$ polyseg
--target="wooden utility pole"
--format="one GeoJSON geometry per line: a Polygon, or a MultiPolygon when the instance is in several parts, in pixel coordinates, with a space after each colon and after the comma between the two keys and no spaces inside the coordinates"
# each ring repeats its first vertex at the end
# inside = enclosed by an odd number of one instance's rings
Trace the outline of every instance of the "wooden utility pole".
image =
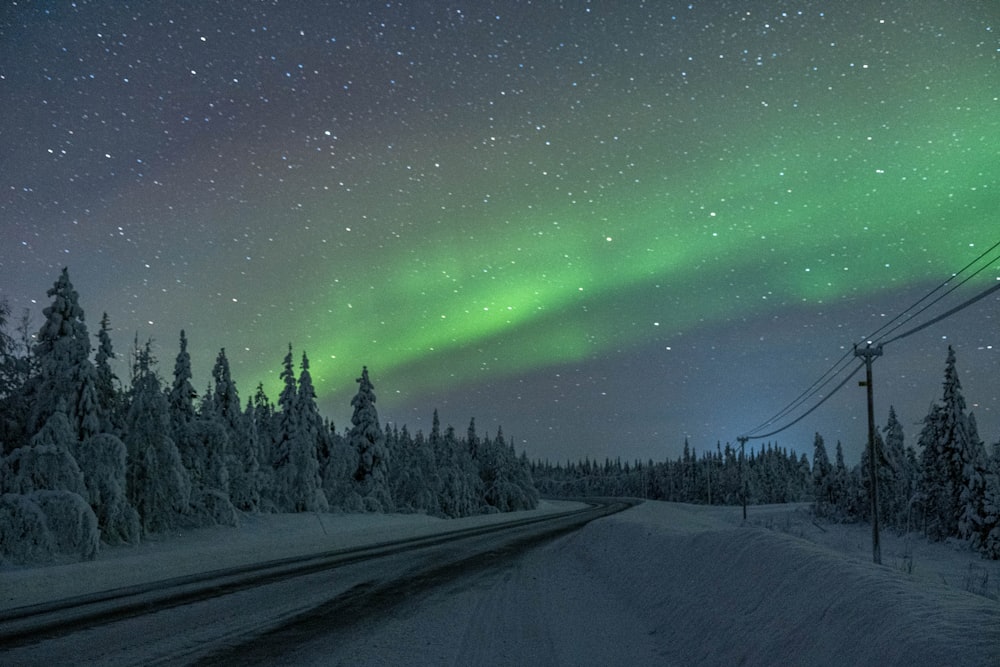
{"type": "Polygon", "coordinates": [[[877,481],[877,475],[878,461],[875,442],[875,424],[873,400],[873,387],[872,364],[875,357],[882,355],[882,344],[873,348],[869,342],[865,349],[859,349],[855,344],[854,349],[855,357],[860,357],[864,359],[866,370],[866,380],[858,384],[862,384],[867,390],[868,429],[868,446],[871,510],[872,530],[872,546],[874,563],[881,564],[881,554],[879,534],[878,494],[877,481]]]}
{"type": "Polygon", "coordinates": [[[743,521],[747,521],[747,490],[746,477],[744,472],[745,444],[750,439],[746,436],[739,436],[738,439],[741,447],[740,460],[740,471],[742,491],[742,499],[743,521]]]}

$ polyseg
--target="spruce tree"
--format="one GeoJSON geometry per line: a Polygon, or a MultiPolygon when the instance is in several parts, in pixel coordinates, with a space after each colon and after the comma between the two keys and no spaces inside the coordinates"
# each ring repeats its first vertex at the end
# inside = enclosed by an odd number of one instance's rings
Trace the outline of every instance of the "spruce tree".
{"type": "Polygon", "coordinates": [[[911,457],[906,450],[904,433],[893,406],[890,406],[888,419],[883,431],[883,457],[879,469],[884,477],[884,484],[879,488],[880,514],[886,522],[899,528],[906,529],[909,516],[909,507],[914,491],[914,472],[911,465],[911,457]]]}
{"type": "Polygon", "coordinates": [[[928,530],[932,537],[939,539],[955,536],[965,539],[973,539],[983,521],[985,486],[985,450],[976,430],[974,419],[970,420],[957,371],[954,349],[948,346],[942,404],[933,406],[925,419],[919,442],[923,449],[922,458],[923,468],[922,489],[929,521],[928,530]]]}
{"type": "Polygon", "coordinates": [[[361,488],[360,493],[368,509],[379,511],[392,511],[393,506],[386,473],[388,452],[385,446],[385,441],[375,404],[376,398],[366,365],[357,381],[360,388],[351,401],[353,412],[351,420],[352,426],[348,435],[348,443],[357,455],[357,468],[353,476],[361,488]]]}
{"type": "Polygon", "coordinates": [[[90,358],[91,345],[83,311],[79,303],[79,297],[70,280],[68,271],[65,267],[54,285],[46,292],[53,302],[43,310],[45,321],[37,334],[34,353],[38,366],[38,374],[31,390],[32,407],[28,422],[30,434],[38,431],[52,413],[62,405],[77,439],[84,439],[101,431],[101,418],[96,386],[96,372],[90,358]]]}
{"type": "Polygon", "coordinates": [[[274,432],[274,440],[273,467],[275,471],[275,504],[279,511],[296,511],[294,496],[297,473],[292,462],[292,450],[298,429],[297,420],[297,384],[293,360],[292,347],[290,343],[283,361],[283,369],[280,375],[284,385],[278,399],[279,411],[276,416],[277,425],[274,432]]]}
{"type": "Polygon", "coordinates": [[[812,478],[812,492],[816,514],[820,516],[826,516],[831,512],[832,496],[832,469],[822,436],[817,431],[814,438],[814,450],[811,474],[812,478]]]}
{"type": "Polygon", "coordinates": [[[128,460],[128,494],[130,503],[138,512],[144,533],[159,532],[181,525],[188,510],[190,499],[190,479],[174,442],[170,436],[170,422],[169,407],[159,379],[153,367],[154,361],[150,352],[151,344],[147,343],[143,349],[137,349],[131,403],[127,416],[125,442],[128,460]]]}
{"type": "Polygon", "coordinates": [[[992,445],[992,451],[987,464],[987,473],[985,477],[985,485],[983,508],[983,521],[980,531],[981,549],[985,557],[996,560],[1000,560],[1000,440],[992,445]]]}
{"type": "Polygon", "coordinates": [[[298,381],[298,389],[293,406],[295,430],[290,445],[290,464],[296,472],[295,487],[293,491],[295,511],[329,511],[329,504],[323,490],[318,453],[323,435],[323,423],[317,409],[315,391],[312,381],[307,353],[303,352],[298,381]]]}
{"type": "Polygon", "coordinates": [[[98,343],[94,362],[96,375],[95,384],[100,412],[102,433],[116,434],[120,433],[123,407],[122,397],[119,385],[119,380],[111,368],[110,361],[116,358],[110,335],[111,328],[108,314],[104,313],[100,322],[100,328],[97,335],[98,343]]]}

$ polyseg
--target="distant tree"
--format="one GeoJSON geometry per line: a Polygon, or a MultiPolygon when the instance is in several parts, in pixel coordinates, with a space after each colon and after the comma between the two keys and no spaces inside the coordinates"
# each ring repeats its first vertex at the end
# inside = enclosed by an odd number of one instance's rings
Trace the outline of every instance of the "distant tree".
{"type": "Polygon", "coordinates": [[[814,449],[812,469],[811,473],[812,479],[812,488],[816,515],[825,516],[830,514],[833,503],[833,492],[832,467],[830,463],[822,436],[817,432],[814,438],[814,449]]]}

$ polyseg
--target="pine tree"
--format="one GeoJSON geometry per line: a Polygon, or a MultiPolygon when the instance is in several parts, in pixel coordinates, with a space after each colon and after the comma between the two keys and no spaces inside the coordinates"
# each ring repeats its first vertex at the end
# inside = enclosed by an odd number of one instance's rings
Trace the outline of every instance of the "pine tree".
{"type": "Polygon", "coordinates": [[[817,431],[814,438],[814,448],[813,461],[811,473],[812,477],[812,490],[816,514],[820,516],[830,515],[832,502],[832,467],[830,463],[822,436],[817,431]]]}
{"type": "Polygon", "coordinates": [[[276,436],[276,423],[274,407],[265,393],[262,383],[258,383],[257,389],[248,409],[248,417],[252,420],[258,446],[258,458],[259,464],[258,473],[260,477],[261,509],[267,511],[275,511],[277,507],[275,498],[276,492],[276,483],[274,462],[275,458],[276,436]]]}
{"type": "Polygon", "coordinates": [[[188,510],[190,499],[190,480],[175,444],[170,437],[170,419],[168,401],[153,367],[154,361],[150,352],[151,345],[147,343],[143,349],[137,349],[131,404],[127,415],[125,442],[128,460],[128,493],[130,504],[137,509],[144,533],[159,532],[181,525],[188,510]]]}
{"type": "Polygon", "coordinates": [[[33,374],[33,363],[31,352],[30,336],[26,333],[31,330],[28,312],[25,312],[25,319],[22,324],[25,334],[22,338],[23,344],[19,345],[17,339],[7,330],[10,308],[6,299],[0,297],[0,456],[7,454],[20,447],[28,445],[28,437],[26,417],[30,410],[28,386],[33,374]]]}
{"type": "Polygon", "coordinates": [[[195,418],[194,400],[198,395],[192,384],[192,374],[190,354],[188,352],[188,340],[184,330],[180,330],[179,352],[175,360],[173,375],[173,380],[169,394],[169,407],[171,430],[174,438],[180,441],[195,418]]]}
{"type": "Polygon", "coordinates": [[[909,506],[915,490],[914,474],[911,465],[911,457],[906,450],[904,433],[893,406],[890,407],[887,423],[883,430],[884,435],[882,452],[883,456],[879,469],[884,477],[884,483],[879,489],[880,514],[886,522],[899,528],[906,529],[909,517],[909,506]]]}
{"type": "MultiPolygon", "coordinates": [[[[21,497],[16,506],[36,518],[26,523],[20,519],[15,522],[19,528],[16,532],[8,529],[12,522],[6,517],[0,515],[0,537],[13,542],[24,541],[34,545],[29,549],[38,556],[56,553],[72,554],[90,560],[96,555],[100,540],[97,518],[86,500],[87,491],[82,473],[69,449],[78,442],[68,419],[60,409],[51,414],[28,446],[17,449],[0,461],[0,492],[9,493],[2,498],[21,497]]],[[[24,548],[16,545],[0,545],[0,552],[19,552],[24,548]]]]}
{"type": "Polygon", "coordinates": [[[850,498],[851,494],[850,489],[850,474],[846,466],[843,453],[842,443],[838,440],[835,452],[835,461],[833,469],[833,473],[832,496],[836,511],[837,516],[842,519],[848,516],[851,502],[850,498]]]}
{"type": "Polygon", "coordinates": [[[329,511],[329,504],[323,490],[318,453],[322,439],[323,422],[318,412],[314,387],[312,382],[308,357],[304,351],[302,358],[297,394],[293,405],[295,430],[290,445],[290,464],[296,472],[295,487],[293,491],[294,501],[296,511],[329,511]]]}
{"type": "Polygon", "coordinates": [[[294,489],[297,475],[292,458],[292,450],[298,429],[297,418],[297,384],[293,360],[292,347],[290,343],[283,364],[283,369],[280,375],[284,385],[278,399],[277,427],[274,436],[274,453],[273,465],[275,472],[275,503],[279,511],[295,511],[294,489]]]}
{"type": "Polygon", "coordinates": [[[46,319],[37,335],[34,352],[38,365],[38,374],[31,391],[32,405],[28,431],[34,433],[43,425],[50,415],[62,407],[78,440],[100,433],[101,423],[96,385],[96,372],[89,358],[91,347],[83,310],[79,303],[79,297],[69,278],[68,271],[65,267],[56,282],[47,292],[53,302],[42,311],[46,319]]]}
{"type": "Polygon", "coordinates": [[[388,453],[375,404],[377,399],[365,365],[361,376],[357,380],[359,387],[357,394],[350,400],[353,411],[351,420],[352,426],[348,435],[348,443],[357,454],[358,465],[353,477],[361,485],[361,494],[367,508],[377,511],[392,511],[393,507],[386,472],[388,453]]]}
{"type": "Polygon", "coordinates": [[[79,459],[88,494],[87,499],[96,516],[102,540],[109,544],[138,543],[141,536],[141,528],[138,513],[129,503],[126,490],[127,478],[127,457],[125,444],[116,436],[109,433],[103,433],[92,437],[83,443],[81,449],[88,454],[79,459]]]}
{"type": "Polygon", "coordinates": [[[949,345],[946,365],[942,403],[933,405],[925,420],[919,443],[923,449],[922,459],[923,467],[922,489],[929,520],[928,530],[932,537],[939,539],[954,536],[972,540],[983,523],[985,488],[985,451],[976,431],[974,419],[970,421],[957,371],[954,349],[949,345]]]}
{"type": "Polygon", "coordinates": [[[100,328],[97,335],[98,344],[94,362],[96,375],[95,384],[101,420],[101,433],[120,434],[123,406],[122,397],[119,385],[119,380],[111,368],[110,361],[116,358],[110,335],[110,321],[108,315],[104,313],[100,322],[100,328]]]}
{"type": "Polygon", "coordinates": [[[983,507],[983,522],[981,528],[981,549],[985,557],[996,560],[1000,560],[1000,440],[992,446],[992,453],[988,461],[985,479],[985,487],[983,507]]]}
{"type": "Polygon", "coordinates": [[[216,415],[226,431],[226,447],[223,454],[228,473],[229,485],[229,497],[236,508],[246,511],[257,511],[260,503],[258,444],[253,440],[252,430],[245,421],[235,381],[232,378],[229,362],[223,347],[218,354],[212,373],[214,385],[212,406],[216,415]]]}

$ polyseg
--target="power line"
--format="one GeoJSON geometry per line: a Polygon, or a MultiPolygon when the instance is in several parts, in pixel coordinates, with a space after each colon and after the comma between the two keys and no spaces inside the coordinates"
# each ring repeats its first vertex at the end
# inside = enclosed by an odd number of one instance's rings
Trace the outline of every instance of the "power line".
{"type": "MultiPolygon", "coordinates": [[[[934,318],[888,340],[884,338],[918,316],[988,268],[1000,257],[988,260],[984,265],[921,308],[893,326],[898,321],[915,308],[951,283],[956,278],[967,271],[1000,246],[999,240],[951,276],[864,339],[870,341],[883,332],[880,345],[885,345],[913,334],[947,318],[965,308],[999,290],[1000,283],[934,318]]],[[[818,393],[844,371],[847,366],[844,361],[853,355],[849,350],[839,359],[830,368],[779,412],[750,431],[746,432],[741,438],[752,439],[761,439],[775,435],[793,426],[817,409],[845,385],[865,364],[859,365],[829,393],[799,417],[779,428],[762,434],[756,434],[761,430],[779,421],[818,393]]]]}
{"type": "Polygon", "coordinates": [[[750,436],[778,421],[797,408],[829,383],[845,369],[839,367],[852,356],[849,350],[825,372],[787,405],[777,413],[744,435],[750,436]]]}
{"type": "Polygon", "coordinates": [[[764,434],[749,436],[743,436],[749,439],[760,439],[769,437],[777,434],[793,426],[817,409],[831,397],[835,394],[866,365],[862,362],[829,393],[824,396],[820,401],[804,413],[792,421],[778,429],[764,434]]]}
{"type": "Polygon", "coordinates": [[[936,317],[903,333],[881,343],[884,346],[918,332],[949,317],[954,314],[975,303],[995,292],[1000,291],[1000,281],[996,284],[977,295],[969,299],[955,307],[936,317]]]}
{"type": "Polygon", "coordinates": [[[999,240],[990,247],[930,291],[864,339],[868,341],[874,341],[876,336],[888,329],[881,337],[884,338],[943,299],[987,268],[1000,257],[989,260],[984,265],[926,305],[910,315],[893,327],[892,325],[933,295],[947,286],[956,278],[962,274],[1000,246],[999,240]]]}

